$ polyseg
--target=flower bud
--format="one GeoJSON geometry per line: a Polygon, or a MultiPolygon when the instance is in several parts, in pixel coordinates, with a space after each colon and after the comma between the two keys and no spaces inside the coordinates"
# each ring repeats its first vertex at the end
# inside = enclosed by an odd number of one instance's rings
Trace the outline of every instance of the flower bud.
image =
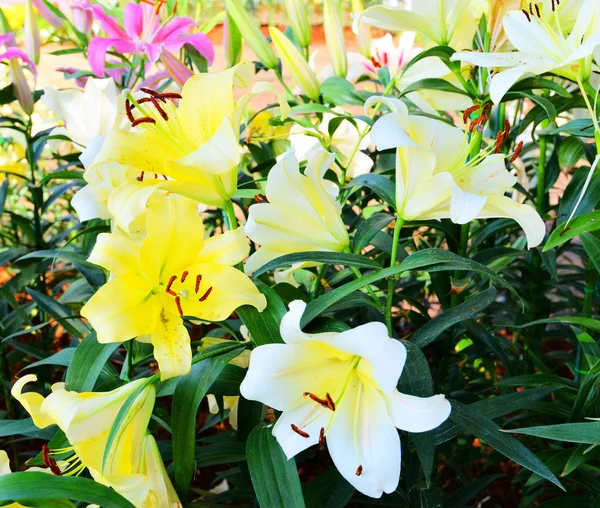
{"type": "Polygon", "coordinates": [[[22,64],[17,58],[14,58],[9,61],[9,65],[14,93],[16,98],[24,111],[28,115],[32,115],[34,108],[34,102],[33,95],[23,71],[22,64]]]}
{"type": "Polygon", "coordinates": [[[182,87],[187,80],[193,75],[189,68],[179,61],[179,59],[169,51],[163,49],[161,53],[160,59],[175,82],[181,87],[182,87]]]}
{"type": "Polygon", "coordinates": [[[289,25],[294,35],[300,46],[305,48],[309,46],[311,41],[311,28],[305,6],[303,0],[285,0],[285,6],[288,18],[289,25]]]}
{"type": "Polygon", "coordinates": [[[37,23],[37,18],[33,8],[32,1],[28,0],[26,3],[26,9],[24,31],[26,51],[29,56],[37,66],[39,62],[40,56],[40,35],[37,23]]]}
{"type": "Polygon", "coordinates": [[[71,17],[74,27],[79,31],[87,35],[91,32],[93,20],[93,12],[88,0],[84,0],[82,1],[74,2],[71,6],[71,17]]]}
{"type": "Polygon", "coordinates": [[[243,38],[247,43],[260,61],[267,68],[272,69],[278,67],[278,61],[276,55],[261,31],[257,23],[253,20],[248,12],[240,6],[237,0],[225,0],[226,9],[228,14],[236,24],[243,38]]]}
{"type": "MultiPolygon", "coordinates": [[[[371,43],[372,39],[370,26],[367,24],[360,21],[357,22],[357,35],[359,51],[365,58],[370,59],[371,57],[371,43]]],[[[361,0],[352,0],[352,12],[354,17],[356,17],[365,9],[361,0]]]]}
{"type": "Polygon", "coordinates": [[[274,27],[269,27],[269,31],[274,45],[285,68],[289,70],[293,80],[307,96],[316,101],[320,94],[320,88],[319,83],[314,73],[309,66],[304,57],[293,43],[281,31],[274,27]]]}
{"type": "Polygon", "coordinates": [[[225,51],[226,64],[227,68],[233,67],[241,61],[242,49],[242,41],[241,34],[235,22],[231,19],[229,14],[226,14],[223,25],[223,43],[225,51]]]}
{"type": "Polygon", "coordinates": [[[327,45],[330,55],[335,75],[344,78],[346,77],[348,69],[345,39],[343,26],[335,0],[324,0],[323,4],[324,28],[327,45]]]}

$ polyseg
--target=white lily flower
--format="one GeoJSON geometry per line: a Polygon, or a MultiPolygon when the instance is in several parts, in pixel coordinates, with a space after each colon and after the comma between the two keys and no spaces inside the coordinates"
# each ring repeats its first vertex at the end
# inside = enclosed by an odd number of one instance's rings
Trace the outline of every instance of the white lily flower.
{"type": "Polygon", "coordinates": [[[112,78],[102,79],[89,78],[84,90],[72,89],[60,91],[50,87],[45,88],[42,100],[46,106],[57,114],[65,123],[64,133],[74,142],[82,147],[86,147],[93,141],[97,143],[97,137],[103,138],[112,130],[118,128],[124,117],[124,102],[112,78]]]}
{"type": "Polygon", "coordinates": [[[328,449],[335,465],[346,480],[362,493],[375,498],[394,491],[399,483],[401,460],[400,439],[396,428],[412,432],[424,432],[437,427],[448,418],[452,407],[443,395],[421,398],[400,393],[396,388],[406,360],[406,349],[402,343],[389,337],[385,325],[378,322],[369,323],[341,333],[306,334],[300,329],[300,321],[306,306],[304,302],[297,300],[290,303],[290,310],[282,319],[280,332],[286,344],[272,344],[260,346],[252,351],[249,370],[239,389],[245,398],[259,401],[283,413],[277,421],[272,431],[288,458],[326,439],[328,449]]]}
{"type": "MultiPolygon", "coordinates": [[[[254,271],[269,261],[286,254],[313,251],[341,252],[349,246],[348,233],[341,217],[341,204],[335,200],[340,188],[323,178],[326,171],[332,166],[335,156],[322,148],[309,153],[308,164],[304,174],[300,173],[299,162],[293,150],[288,151],[269,172],[266,189],[267,202],[250,205],[248,221],[245,227],[246,235],[261,246],[247,261],[245,267],[247,273],[254,271]]],[[[315,266],[315,263],[296,263],[287,274],[287,283],[296,284],[291,276],[292,272],[303,267],[315,266]]]]}
{"type": "Polygon", "coordinates": [[[439,45],[448,45],[456,48],[469,47],[477,26],[477,17],[473,11],[478,9],[470,9],[471,0],[420,0],[411,4],[408,8],[390,7],[382,5],[371,6],[357,16],[353,26],[354,32],[358,33],[360,23],[363,22],[387,31],[413,31],[421,34],[430,39],[439,45]]]}
{"type": "MultiPolygon", "coordinates": [[[[330,139],[329,136],[329,124],[338,115],[325,113],[317,129],[320,134],[329,140],[329,146],[340,158],[341,163],[347,167],[347,176],[351,178],[370,172],[374,161],[362,151],[369,147],[370,141],[367,135],[361,140],[361,133],[368,129],[368,125],[360,119],[355,119],[356,127],[349,121],[342,121],[330,139]]],[[[290,130],[290,143],[300,161],[314,159],[323,149],[319,139],[304,133],[313,131],[295,123],[290,130]]],[[[334,113],[348,114],[341,108],[333,108],[334,113]]],[[[335,165],[331,168],[339,174],[339,168],[335,165]]]]}
{"type": "Polygon", "coordinates": [[[511,218],[519,223],[527,236],[529,249],[539,245],[544,238],[545,224],[533,207],[519,203],[504,195],[518,180],[506,170],[504,154],[492,154],[493,147],[487,149],[474,157],[469,158],[471,148],[466,134],[458,128],[441,121],[425,117],[409,115],[407,107],[400,100],[381,97],[373,97],[364,105],[367,110],[376,102],[382,102],[390,108],[391,112],[377,120],[371,132],[371,137],[379,150],[396,148],[396,205],[399,216],[406,220],[420,220],[450,218],[455,223],[464,224],[478,218],[511,218]]]}
{"type": "Polygon", "coordinates": [[[508,40],[517,51],[513,52],[482,53],[474,52],[459,52],[452,55],[451,60],[467,62],[482,67],[497,67],[506,69],[492,76],[490,84],[490,95],[493,102],[497,104],[514,84],[525,75],[531,74],[538,75],[550,72],[573,81],[585,81],[589,79],[592,71],[593,53],[596,47],[600,45],[600,5],[597,0],[583,0],[574,23],[572,22],[573,16],[572,2],[563,2],[559,4],[554,0],[532,3],[526,9],[510,11],[503,18],[504,31],[508,40]]]}

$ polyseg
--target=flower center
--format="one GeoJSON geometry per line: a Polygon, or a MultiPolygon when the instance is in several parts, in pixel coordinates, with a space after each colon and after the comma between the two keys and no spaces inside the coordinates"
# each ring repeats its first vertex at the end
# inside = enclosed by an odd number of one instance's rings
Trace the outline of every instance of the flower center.
{"type": "MultiPolygon", "coordinates": [[[[180,278],[176,275],[172,275],[165,287],[165,292],[174,297],[175,304],[180,315],[184,315],[182,304],[182,298],[190,301],[194,301],[190,297],[190,290],[185,288],[179,288],[179,291],[173,289],[173,285],[180,279],[180,284],[184,284],[188,277],[189,273],[186,269],[181,275],[180,278]]],[[[203,302],[208,299],[213,289],[212,285],[202,292],[200,291],[202,283],[202,274],[196,274],[194,285],[194,300],[197,296],[197,302],[203,302]]]]}
{"type": "Polygon", "coordinates": [[[77,454],[74,450],[74,446],[51,450],[45,443],[42,447],[42,456],[44,464],[48,467],[53,474],[59,476],[77,476],[86,468],[77,454]],[[53,456],[62,455],[69,452],[73,452],[69,457],[61,459],[61,462],[65,462],[68,464],[63,470],[59,466],[56,460],[53,456]]]}

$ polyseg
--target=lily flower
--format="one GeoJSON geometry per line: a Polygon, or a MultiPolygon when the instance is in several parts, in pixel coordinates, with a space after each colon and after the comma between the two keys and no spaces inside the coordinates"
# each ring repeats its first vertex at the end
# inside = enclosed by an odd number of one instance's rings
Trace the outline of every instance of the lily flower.
{"type": "Polygon", "coordinates": [[[16,41],[13,33],[0,34],[0,63],[8,62],[12,82],[15,96],[23,109],[28,115],[32,115],[34,106],[33,95],[23,71],[23,64],[27,65],[35,78],[38,74],[34,63],[25,52],[16,47],[16,41]]]}
{"type": "Polygon", "coordinates": [[[65,123],[65,128],[58,128],[75,143],[82,147],[101,142],[111,130],[118,128],[125,117],[124,102],[121,97],[114,81],[110,78],[103,79],[89,78],[86,83],[84,90],[72,89],[59,91],[53,87],[45,87],[42,102],[51,110],[65,123]]]}
{"type": "Polygon", "coordinates": [[[181,508],[182,505],[170,480],[166,470],[156,442],[154,438],[150,433],[146,433],[142,445],[142,454],[140,460],[139,468],[140,472],[148,478],[148,482],[150,486],[150,492],[144,507],[153,508],[181,508]]]}
{"type": "Polygon", "coordinates": [[[490,82],[490,97],[495,104],[499,103],[510,88],[522,77],[529,74],[540,75],[550,72],[576,82],[588,81],[592,72],[593,52],[600,44],[600,6],[596,0],[585,0],[581,3],[575,23],[572,23],[573,11],[571,7],[572,2],[560,2],[552,1],[530,3],[527,9],[509,11],[503,18],[504,31],[508,40],[517,51],[484,53],[472,52],[459,52],[452,55],[451,60],[466,62],[482,67],[497,67],[505,69],[493,75],[490,82]]]}
{"type": "Polygon", "coordinates": [[[202,220],[197,211],[195,202],[176,196],[177,199],[149,200],[147,212],[146,238],[139,244],[123,234],[100,234],[88,261],[106,268],[113,276],[82,308],[81,313],[94,326],[99,343],[121,342],[135,338],[141,341],[152,342],[163,380],[189,373],[192,355],[189,334],[180,316],[193,316],[201,320],[218,321],[226,319],[240,305],[251,305],[262,311],[266,305],[265,298],[247,276],[232,266],[242,261],[248,255],[249,247],[243,228],[204,240],[202,220]]]}
{"type": "Polygon", "coordinates": [[[259,346],[251,352],[249,369],[239,389],[245,398],[259,401],[283,413],[274,425],[272,432],[289,459],[313,445],[325,442],[335,465],[345,479],[363,494],[377,498],[396,489],[399,482],[401,462],[400,438],[396,429],[414,432],[423,432],[436,428],[448,418],[452,407],[443,395],[422,398],[400,393],[396,387],[406,361],[407,353],[403,343],[389,337],[385,325],[378,322],[371,322],[341,333],[326,333],[308,334],[301,330],[300,321],[306,306],[304,302],[297,300],[290,303],[290,310],[282,319],[280,330],[285,343],[259,346]]]}
{"type": "Polygon", "coordinates": [[[71,446],[65,449],[51,450],[44,458],[52,473],[66,475],[76,475],[87,468],[94,480],[111,487],[137,506],[159,506],[155,504],[145,504],[153,499],[153,486],[146,468],[141,468],[140,453],[143,448],[148,424],[154,407],[155,395],[154,385],[147,383],[147,379],[138,379],[109,392],[87,392],[81,393],[65,390],[64,383],[57,383],[52,386],[52,393],[45,398],[37,392],[22,392],[26,384],[37,381],[37,376],[30,374],[19,379],[12,387],[11,395],[18,400],[31,416],[35,425],[40,428],[55,424],[64,432],[71,446]],[[146,384],[135,400],[109,452],[104,469],[103,464],[110,431],[120,410],[129,397],[144,384],[146,384]],[[60,471],[53,469],[59,467],[52,455],[70,454],[66,460],[68,467],[60,471]]]}
{"type": "Polygon", "coordinates": [[[411,3],[410,8],[391,7],[380,5],[369,7],[355,17],[353,29],[358,35],[360,23],[365,23],[384,30],[393,32],[400,31],[413,31],[421,34],[430,39],[438,45],[446,45],[456,48],[470,47],[473,35],[477,26],[477,17],[470,7],[471,0],[421,0],[411,3]]]}
{"type": "Polygon", "coordinates": [[[454,223],[464,224],[478,218],[510,218],[518,222],[526,234],[529,248],[539,245],[545,236],[545,224],[533,207],[519,203],[504,195],[518,180],[506,170],[504,154],[494,154],[494,145],[473,157],[469,157],[471,148],[467,135],[461,129],[431,118],[409,115],[407,108],[401,100],[373,96],[364,106],[367,110],[376,102],[385,103],[392,111],[376,121],[371,132],[371,137],[379,150],[396,148],[396,207],[399,217],[408,220],[420,220],[450,218],[454,223]]]}
{"type": "Polygon", "coordinates": [[[158,10],[152,3],[142,2],[138,4],[130,2],[125,6],[123,27],[119,26],[117,20],[105,14],[101,6],[97,5],[92,6],[95,19],[99,20],[108,38],[95,37],[90,41],[88,51],[91,68],[97,76],[103,77],[105,72],[105,57],[107,52],[111,47],[120,54],[134,53],[140,55],[145,55],[152,64],[160,58],[163,51],[171,52],[177,52],[186,44],[193,46],[211,65],[214,58],[214,49],[206,34],[200,33],[189,34],[189,29],[197,25],[190,17],[172,17],[161,24],[158,10]]]}
{"type": "MultiPolygon", "coordinates": [[[[293,150],[288,151],[269,172],[266,188],[266,198],[263,202],[250,206],[248,221],[245,227],[247,235],[261,247],[246,261],[245,269],[247,273],[252,272],[271,260],[286,254],[311,251],[341,252],[349,246],[348,233],[341,217],[341,205],[336,199],[340,188],[324,179],[324,174],[332,165],[336,157],[322,148],[307,153],[308,163],[304,175],[300,173],[299,162],[293,150]]],[[[293,285],[297,285],[291,276],[293,272],[301,268],[315,265],[315,263],[295,263],[290,270],[277,276],[278,280],[285,280],[293,285]]]]}
{"type": "MultiPolygon", "coordinates": [[[[116,163],[138,169],[138,180],[131,182],[140,185],[154,185],[168,191],[180,194],[208,205],[221,206],[233,196],[237,187],[237,168],[241,155],[238,141],[242,114],[250,99],[255,95],[264,91],[275,91],[271,84],[256,83],[252,92],[243,96],[236,104],[233,94],[233,86],[247,87],[254,72],[250,63],[245,62],[222,72],[197,74],[186,82],[180,94],[144,89],[145,97],[137,100],[130,96],[126,104],[126,112],[134,130],[114,130],[110,132],[92,164],[116,163]]],[[[287,103],[280,98],[281,107],[285,110],[287,103]]]]}
{"type": "Polygon", "coordinates": [[[67,15],[69,20],[77,30],[87,35],[91,32],[94,17],[93,14],[93,8],[89,1],[90,0],[58,0],[57,4],[60,10],[67,15]]]}

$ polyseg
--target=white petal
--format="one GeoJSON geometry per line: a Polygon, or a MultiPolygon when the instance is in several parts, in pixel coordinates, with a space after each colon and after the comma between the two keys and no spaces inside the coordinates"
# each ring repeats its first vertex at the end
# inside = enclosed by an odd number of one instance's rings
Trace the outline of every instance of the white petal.
{"type": "Polygon", "coordinates": [[[289,459],[313,445],[319,442],[320,433],[322,428],[327,428],[331,419],[334,415],[334,412],[311,401],[290,410],[284,411],[273,428],[272,434],[278,441],[288,459],[289,459]],[[292,430],[292,425],[297,426],[301,431],[306,433],[309,437],[305,437],[292,430]]]}
{"type": "Polygon", "coordinates": [[[85,148],[82,152],[79,158],[83,165],[87,171],[92,165],[94,160],[100,151],[104,142],[105,138],[104,136],[96,136],[90,140],[85,148]]]}
{"type": "Polygon", "coordinates": [[[478,195],[462,190],[456,183],[453,188],[450,209],[450,217],[453,222],[457,224],[464,224],[469,222],[476,218],[481,210],[484,206],[488,198],[487,196],[478,195]]]}
{"type": "Polygon", "coordinates": [[[447,419],[451,411],[451,406],[448,400],[442,394],[429,397],[418,397],[404,394],[394,390],[391,394],[387,396],[387,408],[395,426],[400,429],[411,432],[423,432],[431,430],[437,427],[447,419]]]}
{"type": "Polygon", "coordinates": [[[401,451],[399,435],[388,413],[385,401],[378,391],[368,383],[363,383],[356,374],[350,382],[346,394],[336,409],[335,417],[330,428],[326,433],[326,442],[335,466],[346,480],[362,493],[371,497],[378,498],[384,493],[392,493],[397,487],[399,482],[401,461],[401,451]],[[360,466],[362,466],[361,474],[357,475],[360,466]]]}
{"type": "Polygon", "coordinates": [[[300,322],[307,305],[303,300],[295,300],[289,303],[289,310],[282,318],[280,326],[280,333],[284,341],[288,344],[298,343],[307,340],[311,340],[312,336],[303,332],[300,325],[300,322]]]}
{"type": "Polygon", "coordinates": [[[391,113],[383,116],[375,122],[371,131],[371,138],[379,151],[398,147],[417,146],[405,129],[405,118],[402,113],[391,113]]]}
{"type": "Polygon", "coordinates": [[[80,222],[84,222],[96,218],[105,219],[110,219],[110,214],[109,214],[106,202],[93,186],[88,184],[75,193],[72,199],[71,203],[79,218],[80,222]]]}

